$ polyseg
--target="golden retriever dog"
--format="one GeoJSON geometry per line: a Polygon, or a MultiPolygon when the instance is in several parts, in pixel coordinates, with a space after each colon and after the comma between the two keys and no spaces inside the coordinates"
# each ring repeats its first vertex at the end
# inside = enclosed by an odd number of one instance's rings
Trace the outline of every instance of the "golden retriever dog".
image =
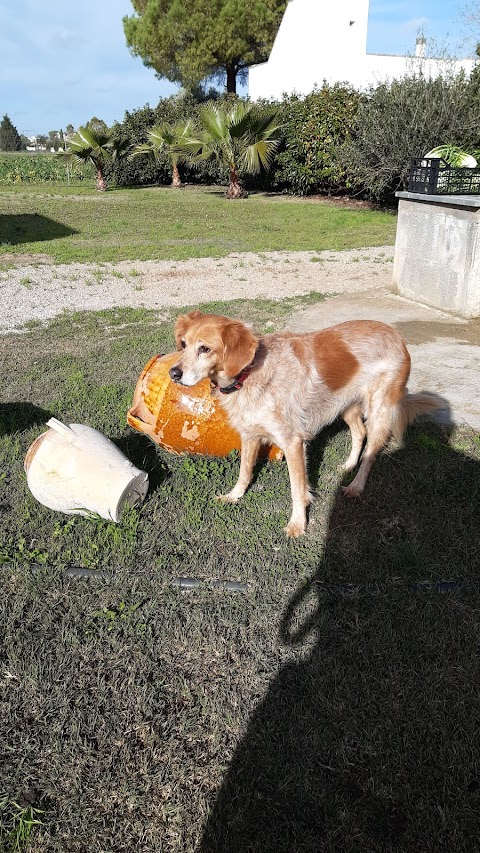
{"type": "Polygon", "coordinates": [[[238,481],[230,492],[218,499],[236,503],[248,488],[262,443],[274,443],[283,450],[289,471],[293,512],[285,531],[289,537],[298,537],[306,531],[306,507],[313,501],[306,473],[305,443],[340,415],[351,430],[352,448],[344,468],[350,472],[363,456],[355,479],[342,490],[347,497],[358,497],[363,491],[373,462],[392,434],[400,442],[407,426],[416,416],[440,407],[437,398],[422,394],[408,395],[406,385],[410,370],[410,357],[403,339],[394,328],[376,321],[350,321],[322,330],[304,334],[281,333],[257,335],[244,323],[222,316],[195,311],[177,318],[175,325],[176,346],[180,352],[178,360],[170,370],[171,380],[190,387],[209,376],[232,425],[241,435],[241,461],[238,481]]]}

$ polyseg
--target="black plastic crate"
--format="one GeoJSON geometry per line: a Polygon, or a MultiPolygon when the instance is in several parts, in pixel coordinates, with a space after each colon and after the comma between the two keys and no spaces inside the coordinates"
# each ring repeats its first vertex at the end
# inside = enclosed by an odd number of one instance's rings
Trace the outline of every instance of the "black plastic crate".
{"type": "Polygon", "coordinates": [[[480,167],[471,168],[465,167],[451,167],[441,158],[423,158],[411,158],[408,191],[417,193],[447,195],[480,195],[480,167]]]}

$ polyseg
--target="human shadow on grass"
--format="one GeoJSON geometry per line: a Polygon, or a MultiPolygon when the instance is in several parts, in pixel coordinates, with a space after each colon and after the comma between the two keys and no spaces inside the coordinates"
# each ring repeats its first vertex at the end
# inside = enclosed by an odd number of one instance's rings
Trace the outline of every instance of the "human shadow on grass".
{"type": "Polygon", "coordinates": [[[62,223],[37,213],[31,214],[1,214],[0,219],[0,242],[12,245],[50,240],[64,237],[79,233],[78,231],[62,223]]]}
{"type": "Polygon", "coordinates": [[[23,431],[37,425],[44,425],[52,417],[52,413],[27,401],[16,401],[7,403],[0,403],[0,437],[23,431]]]}
{"type": "MultiPolygon", "coordinates": [[[[446,427],[417,425],[408,431],[405,448],[378,457],[361,500],[346,500],[340,492],[334,497],[323,559],[308,579],[301,581],[280,616],[279,641],[289,651],[290,660],[277,674],[250,719],[210,814],[199,849],[203,853],[316,853],[320,851],[379,852],[478,850],[480,793],[478,656],[480,567],[478,540],[480,508],[480,462],[450,447],[446,427]],[[456,581],[455,589],[442,593],[443,586],[417,586],[424,579],[456,581]]],[[[295,568],[302,575],[301,557],[295,568]]]]}

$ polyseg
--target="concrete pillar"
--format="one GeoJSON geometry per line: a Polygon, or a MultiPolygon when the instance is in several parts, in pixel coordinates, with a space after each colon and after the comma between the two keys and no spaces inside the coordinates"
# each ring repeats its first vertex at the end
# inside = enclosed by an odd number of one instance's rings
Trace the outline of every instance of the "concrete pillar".
{"type": "Polygon", "coordinates": [[[428,195],[406,192],[398,192],[399,204],[394,260],[393,283],[395,291],[402,296],[468,318],[480,317],[480,196],[446,196],[428,195]]]}

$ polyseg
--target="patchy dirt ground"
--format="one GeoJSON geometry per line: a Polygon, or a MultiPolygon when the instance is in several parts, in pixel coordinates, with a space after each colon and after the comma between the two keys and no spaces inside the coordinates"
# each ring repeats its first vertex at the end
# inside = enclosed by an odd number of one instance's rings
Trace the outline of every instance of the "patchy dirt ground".
{"type": "Polygon", "coordinates": [[[97,310],[120,306],[160,309],[164,307],[194,305],[210,301],[262,297],[279,298],[302,295],[315,291],[331,295],[391,287],[393,265],[393,246],[349,250],[341,252],[259,253],[232,254],[224,258],[206,258],[179,262],[159,261],[56,265],[46,262],[45,257],[14,255],[0,258],[2,265],[9,264],[0,271],[0,333],[21,329],[29,321],[45,321],[66,310],[97,310]]]}

